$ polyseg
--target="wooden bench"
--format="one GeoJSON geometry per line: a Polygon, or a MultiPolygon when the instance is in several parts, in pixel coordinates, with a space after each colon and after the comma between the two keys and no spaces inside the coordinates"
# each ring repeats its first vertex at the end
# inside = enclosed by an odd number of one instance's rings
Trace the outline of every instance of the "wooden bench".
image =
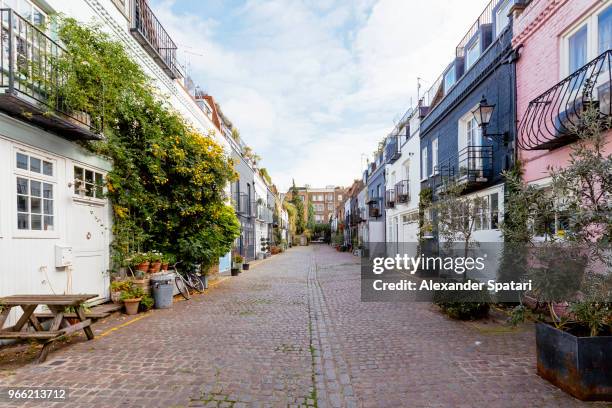
{"type": "Polygon", "coordinates": [[[32,339],[45,341],[37,361],[41,363],[45,361],[53,342],[61,337],[83,329],[89,341],[95,337],[91,328],[92,320],[86,313],[83,306],[86,301],[97,297],[97,295],[87,294],[79,295],[17,295],[0,298],[0,306],[3,310],[0,314],[0,339],[14,339],[19,340],[32,339]],[[43,327],[34,311],[39,305],[46,305],[50,312],[51,323],[47,330],[43,327]],[[15,325],[2,329],[13,307],[20,307],[23,312],[15,325]],[[71,314],[80,321],[72,325],[67,319],[71,314]],[[76,311],[72,313],[64,312],[68,308],[72,308],[76,311]],[[28,331],[28,323],[34,330],[28,331]]]}

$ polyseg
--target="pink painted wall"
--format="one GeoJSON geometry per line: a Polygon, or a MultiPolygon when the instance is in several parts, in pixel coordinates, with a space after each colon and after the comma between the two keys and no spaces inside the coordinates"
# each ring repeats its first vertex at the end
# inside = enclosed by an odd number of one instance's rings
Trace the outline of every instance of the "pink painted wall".
{"type": "MultiPolygon", "coordinates": [[[[517,65],[517,120],[520,122],[528,106],[529,102],[562,80],[560,59],[561,37],[569,28],[602,4],[601,0],[534,0],[514,21],[514,33],[513,48],[522,47],[517,65]]],[[[569,160],[570,145],[551,151],[531,151],[519,150],[519,157],[524,166],[524,175],[525,181],[529,182],[548,177],[548,165],[561,166],[569,160]]],[[[607,136],[608,144],[606,150],[612,154],[612,131],[607,136]]]]}

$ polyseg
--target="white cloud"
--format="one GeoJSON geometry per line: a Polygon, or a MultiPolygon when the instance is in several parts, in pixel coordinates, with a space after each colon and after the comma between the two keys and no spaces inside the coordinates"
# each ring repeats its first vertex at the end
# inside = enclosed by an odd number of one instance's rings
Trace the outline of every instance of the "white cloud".
{"type": "Polygon", "coordinates": [[[287,188],[294,177],[299,184],[323,185],[332,184],[348,185],[362,174],[362,154],[370,154],[382,137],[391,130],[394,118],[402,114],[416,98],[416,77],[422,77],[426,85],[435,79],[451,60],[455,46],[486,4],[484,0],[464,0],[460,5],[454,0],[369,0],[343,1],[315,0],[306,2],[279,0],[247,0],[243,6],[231,10],[231,19],[224,21],[205,15],[187,15],[175,12],[180,4],[166,0],[152,4],[161,21],[188,58],[191,74],[199,85],[216,97],[225,112],[239,128],[243,137],[263,158],[263,163],[281,189],[287,188]]]}

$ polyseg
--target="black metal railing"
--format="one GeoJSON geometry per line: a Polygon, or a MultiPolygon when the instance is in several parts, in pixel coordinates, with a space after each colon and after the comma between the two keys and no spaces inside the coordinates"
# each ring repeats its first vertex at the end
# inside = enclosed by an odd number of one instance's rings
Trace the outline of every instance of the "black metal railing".
{"type": "Polygon", "coordinates": [[[237,214],[245,216],[251,216],[253,211],[252,208],[252,203],[250,202],[248,194],[244,193],[240,193],[234,192],[232,195],[232,203],[237,214]]]}
{"type": "Polygon", "coordinates": [[[396,194],[395,189],[390,189],[385,191],[385,204],[386,208],[392,208],[395,206],[396,198],[396,194]]]}
{"type": "Polygon", "coordinates": [[[395,189],[396,199],[398,203],[408,203],[410,200],[410,194],[409,181],[407,180],[402,180],[395,184],[395,189]]]}
{"type": "Polygon", "coordinates": [[[359,224],[359,223],[363,221],[361,214],[358,210],[357,212],[351,212],[350,217],[350,224],[351,226],[355,226],[359,224]]]}
{"type": "Polygon", "coordinates": [[[183,74],[180,68],[177,57],[177,47],[148,5],[146,0],[132,0],[131,4],[132,16],[130,32],[145,49],[161,68],[173,79],[182,78],[183,74]]]}
{"type": "Polygon", "coordinates": [[[382,216],[383,202],[383,197],[373,197],[367,202],[368,208],[368,214],[369,218],[378,218],[382,216]]]}
{"type": "Polygon", "coordinates": [[[551,150],[569,144],[576,140],[583,123],[584,113],[590,108],[596,109],[602,120],[602,125],[609,121],[611,110],[612,76],[612,50],[608,50],[530,102],[520,124],[518,143],[521,148],[527,150],[551,150]]]}
{"type": "Polygon", "coordinates": [[[478,185],[489,182],[493,172],[493,150],[492,146],[468,146],[460,151],[455,155],[447,159],[440,162],[440,164],[434,167],[434,189],[439,192],[444,189],[451,183],[463,184],[468,187],[478,184],[478,185]]]}
{"type": "Polygon", "coordinates": [[[0,40],[0,86],[2,90],[0,100],[0,109],[9,114],[18,116],[44,128],[56,131],[66,137],[76,139],[101,139],[99,130],[93,126],[89,114],[72,110],[60,95],[60,91],[66,82],[66,75],[59,71],[57,61],[67,54],[65,50],[48,36],[38,27],[22,17],[13,10],[0,8],[0,18],[2,29],[0,40]]]}
{"type": "Polygon", "coordinates": [[[401,155],[400,150],[399,137],[396,135],[389,135],[386,141],[385,150],[385,156],[388,163],[393,163],[399,159],[401,155]]]}

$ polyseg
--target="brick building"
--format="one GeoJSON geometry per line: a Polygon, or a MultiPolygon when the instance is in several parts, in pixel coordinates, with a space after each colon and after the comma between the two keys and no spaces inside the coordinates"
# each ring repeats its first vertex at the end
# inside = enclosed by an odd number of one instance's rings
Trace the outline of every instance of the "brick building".
{"type": "MultiPolygon", "coordinates": [[[[346,189],[343,187],[329,185],[324,188],[313,188],[307,185],[302,187],[297,187],[298,193],[304,203],[304,216],[306,221],[308,218],[308,213],[309,203],[312,203],[315,213],[315,223],[328,223],[330,219],[334,214],[336,207],[345,200],[346,193],[346,189]]],[[[292,196],[291,188],[287,193],[286,200],[291,200],[292,196]]]]}

